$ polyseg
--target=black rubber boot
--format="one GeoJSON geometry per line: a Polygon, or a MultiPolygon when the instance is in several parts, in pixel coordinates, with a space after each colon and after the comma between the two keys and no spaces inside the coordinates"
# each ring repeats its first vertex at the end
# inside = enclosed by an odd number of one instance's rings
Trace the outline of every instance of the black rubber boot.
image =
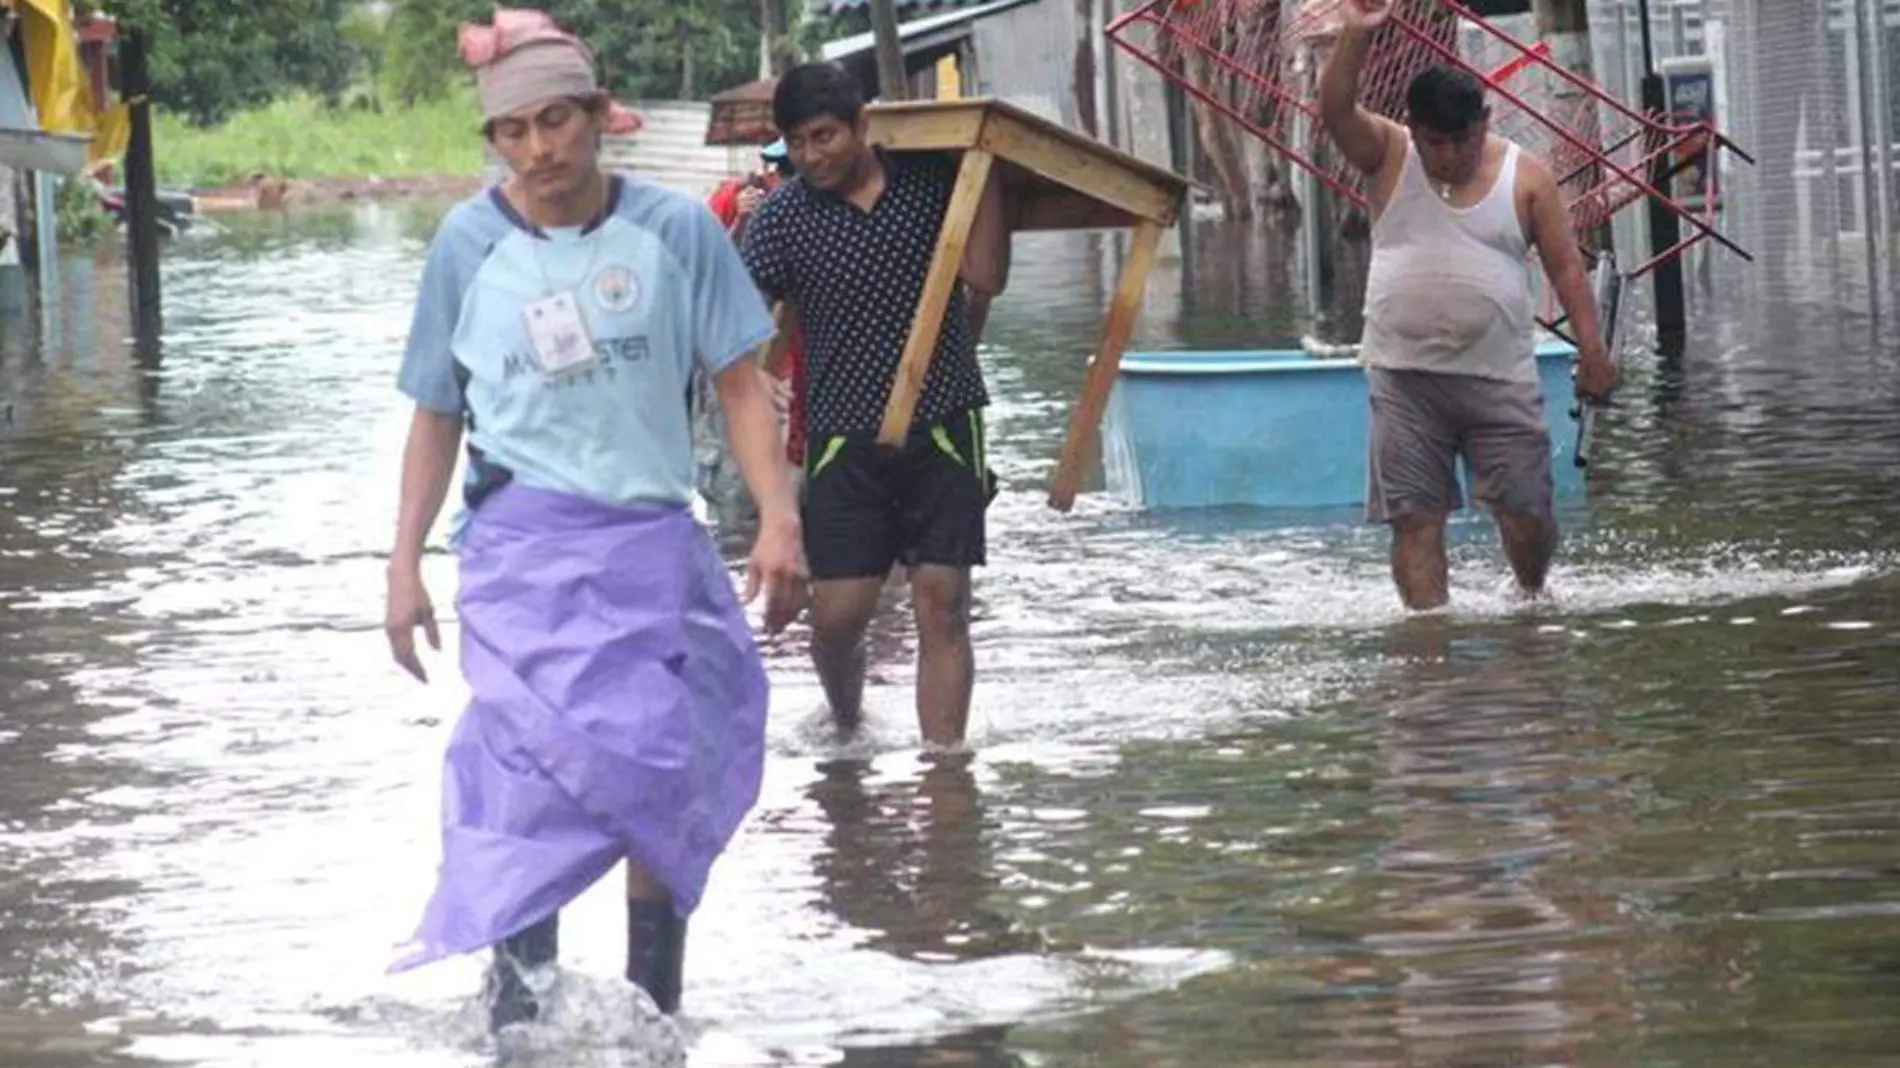
{"type": "Polygon", "coordinates": [[[558,946],[558,913],[502,940],[495,948],[495,960],[489,975],[488,992],[491,1032],[496,1032],[511,1024],[532,1021],[538,1017],[540,1006],[532,990],[525,981],[522,972],[550,964],[556,959],[558,946]]]}
{"type": "Polygon", "coordinates": [[[628,949],[626,978],[644,990],[663,1014],[671,1015],[678,1011],[682,990],[682,970],[686,922],[677,916],[669,901],[630,901],[628,905],[628,949]]]}

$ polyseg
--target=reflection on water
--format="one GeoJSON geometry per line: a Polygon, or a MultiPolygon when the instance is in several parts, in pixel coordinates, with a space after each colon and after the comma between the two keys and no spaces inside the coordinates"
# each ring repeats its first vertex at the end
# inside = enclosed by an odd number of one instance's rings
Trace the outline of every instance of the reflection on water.
{"type": "MultiPolygon", "coordinates": [[[[1390,590],[1383,538],[1344,515],[1140,515],[1093,495],[1060,517],[1041,502],[1124,235],[1028,238],[988,336],[998,497],[991,566],[978,578],[975,755],[926,761],[916,753],[908,611],[899,587],[877,626],[868,737],[844,749],[829,738],[798,630],[768,651],[776,688],[764,795],[694,921],[682,1034],[642,1023],[619,979],[622,916],[610,880],[571,910],[557,1010],[510,1064],[662,1064],[682,1042],[696,1065],[1880,1064],[1900,1056],[1900,813],[1892,719],[1900,686],[1900,498],[1888,474],[1900,455],[1900,368],[1874,322],[1744,299],[1671,368],[1636,357],[1618,407],[1606,414],[1590,506],[1568,516],[1553,605],[1519,610],[1482,524],[1456,528],[1453,613],[1407,620],[1390,590]]],[[[432,871],[439,749],[465,695],[445,660],[422,688],[388,665],[377,622],[404,412],[391,383],[431,212],[367,205],[349,213],[245,221],[169,250],[164,366],[146,373],[123,346],[123,273],[103,257],[48,337],[0,332],[0,882],[0,1064],[55,1068],[99,1063],[437,1065],[492,1063],[474,1002],[480,959],[384,978],[389,949],[409,932],[432,871]]],[[[1287,235],[1206,229],[1156,272],[1138,345],[1288,344],[1304,327],[1301,271],[1287,235]]],[[[450,604],[452,561],[425,564],[438,603],[450,604]]]]}
{"type": "Polygon", "coordinates": [[[931,758],[915,779],[880,784],[870,761],[826,760],[816,765],[819,778],[806,789],[823,826],[822,852],[815,864],[822,891],[815,905],[868,935],[859,945],[914,960],[958,961],[1037,951],[1039,943],[1032,932],[1020,930],[1011,918],[986,907],[985,899],[999,887],[985,839],[990,832],[967,754],[931,758]]]}

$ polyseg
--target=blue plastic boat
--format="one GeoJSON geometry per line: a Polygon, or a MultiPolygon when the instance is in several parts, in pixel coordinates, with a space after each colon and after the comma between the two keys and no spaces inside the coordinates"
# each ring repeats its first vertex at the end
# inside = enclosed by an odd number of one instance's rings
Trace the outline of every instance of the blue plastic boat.
{"type": "MultiPolygon", "coordinates": [[[[1301,350],[1130,352],[1124,355],[1105,417],[1102,439],[1107,489],[1124,500],[1151,509],[1247,506],[1272,509],[1335,508],[1363,505],[1368,413],[1365,367],[1350,358],[1316,358],[1301,350]]],[[[1583,474],[1575,465],[1576,422],[1572,416],[1574,347],[1554,339],[1541,344],[1537,354],[1547,422],[1551,433],[1555,490],[1560,500],[1583,496],[1583,474]]]]}

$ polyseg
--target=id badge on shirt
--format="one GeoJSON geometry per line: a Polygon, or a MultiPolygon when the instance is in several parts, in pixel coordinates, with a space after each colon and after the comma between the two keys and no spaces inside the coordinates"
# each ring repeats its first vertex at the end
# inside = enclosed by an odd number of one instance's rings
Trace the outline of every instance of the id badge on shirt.
{"type": "Polygon", "coordinates": [[[573,293],[563,292],[528,303],[523,310],[526,329],[531,348],[544,373],[551,375],[561,375],[591,366],[596,360],[595,348],[573,293]]]}

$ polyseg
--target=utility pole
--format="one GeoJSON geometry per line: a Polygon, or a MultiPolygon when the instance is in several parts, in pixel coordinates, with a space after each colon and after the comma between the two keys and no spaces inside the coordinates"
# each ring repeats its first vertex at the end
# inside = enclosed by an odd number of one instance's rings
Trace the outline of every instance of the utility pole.
{"type": "MultiPolygon", "coordinates": [[[[1659,353],[1670,356],[1681,354],[1686,340],[1686,316],[1682,268],[1679,255],[1671,255],[1652,269],[1659,353]]],[[[1655,70],[1648,0],[1638,0],[1644,73],[1641,85],[1642,110],[1652,115],[1662,115],[1666,106],[1663,79],[1655,70]]],[[[1648,200],[1648,224],[1651,256],[1659,256],[1680,242],[1680,222],[1674,211],[1656,196],[1648,200]]],[[[1666,152],[1657,155],[1649,176],[1649,184],[1660,192],[1669,180],[1670,161],[1666,152]]]]}
{"type": "Polygon", "coordinates": [[[878,75],[879,97],[888,102],[908,99],[904,69],[904,61],[895,8],[895,0],[869,0],[869,10],[878,75]]]}
{"type": "Polygon", "coordinates": [[[136,27],[121,40],[121,93],[129,106],[130,132],[125,163],[127,242],[130,261],[135,333],[141,349],[154,348],[161,329],[158,213],[152,131],[146,31],[136,27]]]}

